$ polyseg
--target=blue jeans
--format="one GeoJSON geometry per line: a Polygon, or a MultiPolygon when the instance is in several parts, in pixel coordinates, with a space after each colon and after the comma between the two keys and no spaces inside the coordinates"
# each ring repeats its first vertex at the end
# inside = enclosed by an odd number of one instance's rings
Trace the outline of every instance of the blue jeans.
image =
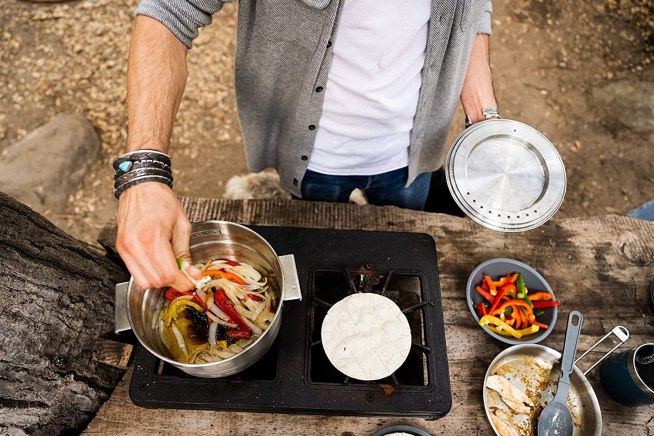
{"type": "Polygon", "coordinates": [[[381,206],[390,205],[417,210],[423,210],[428,196],[431,177],[431,173],[421,173],[409,187],[405,187],[408,175],[407,167],[381,174],[369,176],[337,176],[327,175],[308,170],[303,179],[301,189],[302,199],[307,200],[335,202],[347,203],[351,192],[357,188],[365,192],[369,203],[381,206]]]}
{"type": "Polygon", "coordinates": [[[645,220],[654,221],[654,199],[637,208],[632,210],[628,212],[628,216],[645,220]]]}

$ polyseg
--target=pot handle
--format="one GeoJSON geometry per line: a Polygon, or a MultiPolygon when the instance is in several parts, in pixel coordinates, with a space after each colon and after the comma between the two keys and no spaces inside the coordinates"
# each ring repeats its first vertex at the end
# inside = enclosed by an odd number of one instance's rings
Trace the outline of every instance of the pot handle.
{"type": "Polygon", "coordinates": [[[621,345],[628,340],[629,336],[629,331],[625,327],[621,326],[615,326],[612,330],[599,340],[578,358],[574,363],[575,365],[587,355],[591,351],[606,339],[612,334],[618,337],[619,343],[616,345],[602,357],[598,360],[589,368],[583,373],[586,375],[596,366],[600,363],[606,358],[615,350],[621,345]]]}
{"type": "Polygon", "coordinates": [[[127,295],[129,287],[129,282],[125,282],[121,283],[117,283],[115,287],[115,333],[117,333],[132,329],[128,318],[127,305],[127,295]]]}
{"type": "Polygon", "coordinates": [[[283,255],[278,257],[284,278],[283,301],[296,300],[302,300],[302,295],[295,261],[293,253],[288,255],[283,255]]]}

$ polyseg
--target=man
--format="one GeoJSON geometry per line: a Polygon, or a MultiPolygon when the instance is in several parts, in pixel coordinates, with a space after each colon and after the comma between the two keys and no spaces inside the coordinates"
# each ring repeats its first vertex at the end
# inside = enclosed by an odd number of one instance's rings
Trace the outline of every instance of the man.
{"type": "MultiPolygon", "coordinates": [[[[370,203],[423,209],[429,188],[430,173],[439,167],[451,121],[460,98],[469,123],[497,115],[489,58],[491,0],[240,0],[236,58],[236,96],[249,169],[257,172],[271,166],[279,171],[282,187],[298,198],[343,202],[354,188],[364,189],[370,203]]],[[[177,268],[176,258],[188,258],[190,224],[171,188],[172,178],[167,151],[174,118],[182,97],[187,76],[186,56],[199,27],[211,23],[211,15],[222,8],[221,0],[143,0],[138,8],[129,57],[128,84],[128,153],[117,160],[116,196],[119,200],[117,249],[138,285],[143,288],[168,285],[185,290],[192,285],[177,268]]]]}

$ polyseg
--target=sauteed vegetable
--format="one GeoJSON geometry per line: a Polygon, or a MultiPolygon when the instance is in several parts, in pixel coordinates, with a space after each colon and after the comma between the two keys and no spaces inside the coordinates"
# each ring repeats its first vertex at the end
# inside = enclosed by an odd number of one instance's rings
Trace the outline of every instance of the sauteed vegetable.
{"type": "Polygon", "coordinates": [[[521,273],[513,273],[506,275],[495,281],[491,279],[488,275],[484,275],[481,282],[476,288],[477,292],[486,300],[477,305],[477,312],[480,318],[479,324],[499,334],[506,336],[512,336],[517,339],[538,332],[541,328],[546,330],[549,326],[538,321],[537,317],[544,313],[543,308],[552,307],[561,305],[558,301],[554,301],[551,293],[544,291],[537,291],[530,294],[521,273]]]}
{"type": "MultiPolygon", "coordinates": [[[[158,331],[174,359],[182,363],[203,363],[214,362],[229,358],[239,353],[254,342],[272,323],[276,309],[275,296],[267,282],[255,268],[248,264],[224,259],[213,259],[195,266],[202,272],[202,278],[197,280],[187,275],[196,286],[196,290],[184,292],[171,288],[165,290],[163,307],[153,319],[153,329],[158,331]]],[[[179,265],[185,273],[187,265],[179,265]]]]}

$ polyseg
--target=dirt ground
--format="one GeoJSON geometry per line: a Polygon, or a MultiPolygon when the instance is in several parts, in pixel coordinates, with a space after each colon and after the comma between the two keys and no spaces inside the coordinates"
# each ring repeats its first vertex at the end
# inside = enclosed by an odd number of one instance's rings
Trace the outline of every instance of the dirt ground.
{"type": "MultiPolygon", "coordinates": [[[[585,0],[570,2],[563,0],[495,0],[491,51],[495,85],[502,115],[534,126],[555,144],[565,162],[569,188],[558,217],[622,214],[654,197],[654,135],[637,133],[615,126],[593,102],[592,92],[615,80],[654,81],[654,0],[585,0]]],[[[54,4],[7,1],[0,12],[0,151],[60,113],[82,112],[96,127],[102,138],[102,157],[61,211],[44,210],[43,214],[79,239],[94,243],[99,229],[115,215],[117,203],[113,198],[111,161],[123,150],[126,137],[126,59],[136,0],[86,0],[54,4]]],[[[225,183],[232,175],[247,173],[237,117],[233,87],[233,56],[235,45],[236,4],[229,4],[215,17],[212,25],[204,29],[188,57],[190,75],[184,100],[178,114],[171,146],[178,195],[221,197],[225,183]]],[[[461,112],[452,127],[452,139],[463,127],[461,112]]]]}

